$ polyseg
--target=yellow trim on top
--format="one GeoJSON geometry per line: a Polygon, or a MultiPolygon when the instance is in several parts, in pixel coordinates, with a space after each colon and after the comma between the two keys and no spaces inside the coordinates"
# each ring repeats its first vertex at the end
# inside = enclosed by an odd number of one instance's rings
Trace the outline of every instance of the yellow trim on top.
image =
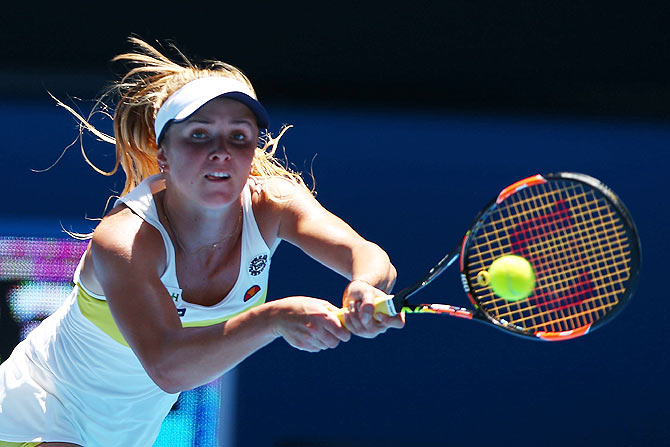
{"type": "Polygon", "coordinates": [[[35,447],[43,443],[41,442],[12,442],[0,441],[0,447],[35,447]]]}
{"type": "Polygon", "coordinates": [[[83,287],[78,286],[77,302],[82,313],[86,318],[117,342],[129,348],[129,346],[113,319],[110,309],[106,300],[102,300],[95,298],[85,291],[83,287]]]}
{"type": "MultiPolygon", "coordinates": [[[[77,302],[82,313],[85,317],[105,333],[113,339],[124,346],[129,347],[127,342],[116,325],[106,300],[102,300],[95,298],[85,291],[82,287],[78,286],[77,302]]],[[[257,301],[252,305],[237,313],[216,319],[186,322],[182,322],[182,327],[201,327],[210,326],[221,323],[265,302],[267,294],[267,289],[257,301]]],[[[3,447],[1,443],[0,447],[3,447]]]]}

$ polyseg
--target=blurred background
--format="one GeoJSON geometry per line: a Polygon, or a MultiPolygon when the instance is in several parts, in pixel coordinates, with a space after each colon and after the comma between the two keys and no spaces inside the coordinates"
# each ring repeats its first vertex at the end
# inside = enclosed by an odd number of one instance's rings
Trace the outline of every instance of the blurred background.
{"type": "MultiPolygon", "coordinates": [[[[158,445],[283,447],[501,445],[587,446],[670,445],[668,398],[668,291],[657,280],[665,276],[669,208],[663,194],[670,154],[670,8],[663,2],[569,2],[417,1],[407,4],[372,2],[294,5],[284,3],[151,5],[70,3],[45,5],[13,4],[0,13],[0,188],[4,193],[0,216],[2,358],[10,345],[54,308],[67,290],[71,267],[84,246],[68,239],[62,228],[88,233],[103,214],[108,197],[122,190],[123,176],[100,176],[84,163],[78,143],[59,156],[78,136],[77,122],[50,98],[47,91],[87,115],[99,93],[124,71],[109,59],[131,49],[126,40],[132,34],[151,42],[171,42],[192,59],[219,59],[240,67],[250,77],[271,115],[271,131],[276,134],[284,123],[293,125],[281,142],[294,169],[314,175],[318,200],[368,238],[386,249],[399,272],[399,288],[413,281],[457,243],[479,209],[503,187],[528,175],[561,170],[583,172],[599,178],[619,194],[635,219],[642,243],[643,265],[638,291],[619,318],[585,338],[555,344],[526,341],[487,327],[456,320],[410,315],[406,328],[371,340],[356,339],[331,351],[312,355],[292,349],[281,339],[254,355],[221,381],[186,394],[166,422],[158,445]]],[[[282,244],[273,258],[270,297],[308,295],[339,301],[346,282],[287,244],[282,244]]],[[[423,292],[424,300],[468,304],[456,271],[450,271],[423,292]]],[[[104,170],[113,167],[113,147],[84,135],[86,154],[104,170]]],[[[111,122],[100,118],[99,127],[110,132],[111,122]]]]}

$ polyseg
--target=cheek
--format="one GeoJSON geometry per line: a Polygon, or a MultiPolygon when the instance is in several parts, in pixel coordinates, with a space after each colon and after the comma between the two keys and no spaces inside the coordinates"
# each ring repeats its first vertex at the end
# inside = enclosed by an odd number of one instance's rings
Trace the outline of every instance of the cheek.
{"type": "Polygon", "coordinates": [[[194,161],[198,158],[198,151],[187,148],[180,148],[180,150],[173,150],[167,160],[176,166],[181,165],[192,165],[194,161]]]}
{"type": "Polygon", "coordinates": [[[248,166],[250,170],[254,158],[255,150],[256,149],[250,149],[252,150],[247,150],[242,153],[238,158],[240,164],[244,166],[248,166]]]}
{"type": "Polygon", "coordinates": [[[200,165],[194,157],[190,157],[185,153],[173,153],[168,159],[167,165],[163,172],[169,172],[173,177],[189,177],[195,173],[200,165]]]}

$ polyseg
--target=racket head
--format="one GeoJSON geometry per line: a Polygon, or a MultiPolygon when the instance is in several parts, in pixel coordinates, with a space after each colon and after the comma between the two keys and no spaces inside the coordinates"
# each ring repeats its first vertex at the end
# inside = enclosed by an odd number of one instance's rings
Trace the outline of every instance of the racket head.
{"type": "Polygon", "coordinates": [[[521,336],[554,341],[575,338],[590,332],[611,320],[627,303],[635,290],[641,262],[640,242],[633,220],[623,203],[612,190],[595,178],[579,173],[560,172],[529,177],[507,187],[479,214],[461,244],[460,267],[464,289],[477,310],[476,316],[521,336]],[[517,255],[529,260],[535,272],[536,286],[529,297],[519,301],[509,301],[497,296],[481,278],[480,272],[486,271],[494,260],[505,255],[517,255]]]}

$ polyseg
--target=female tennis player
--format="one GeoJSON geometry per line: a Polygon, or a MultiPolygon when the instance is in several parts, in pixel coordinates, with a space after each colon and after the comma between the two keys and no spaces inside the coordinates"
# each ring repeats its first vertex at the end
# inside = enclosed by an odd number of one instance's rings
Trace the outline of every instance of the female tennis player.
{"type": "Polygon", "coordinates": [[[132,38],[136,51],[114,58],[131,65],[129,71],[115,87],[119,97],[114,115],[114,139],[89,128],[116,145],[117,161],[126,173],[125,190],[111,211],[100,222],[74,276],[75,286],[67,302],[20,343],[0,368],[0,446],[149,446],[156,440],[162,421],[181,392],[210,382],[279,337],[296,348],[313,352],[337,346],[354,334],[368,338],[404,325],[402,317],[373,317],[373,299],[391,290],[397,274],[384,250],[360,237],[350,226],[320,206],[299,176],[283,167],[273,156],[281,133],[258,148],[260,130],[268,127],[268,117],[247,78],[235,67],[218,62],[200,68],[186,60],[179,65],[143,41],[132,38]],[[297,296],[266,302],[270,259],[280,241],[284,239],[350,280],[343,294],[346,329],[335,315],[336,305],[316,298],[297,296]]]}

